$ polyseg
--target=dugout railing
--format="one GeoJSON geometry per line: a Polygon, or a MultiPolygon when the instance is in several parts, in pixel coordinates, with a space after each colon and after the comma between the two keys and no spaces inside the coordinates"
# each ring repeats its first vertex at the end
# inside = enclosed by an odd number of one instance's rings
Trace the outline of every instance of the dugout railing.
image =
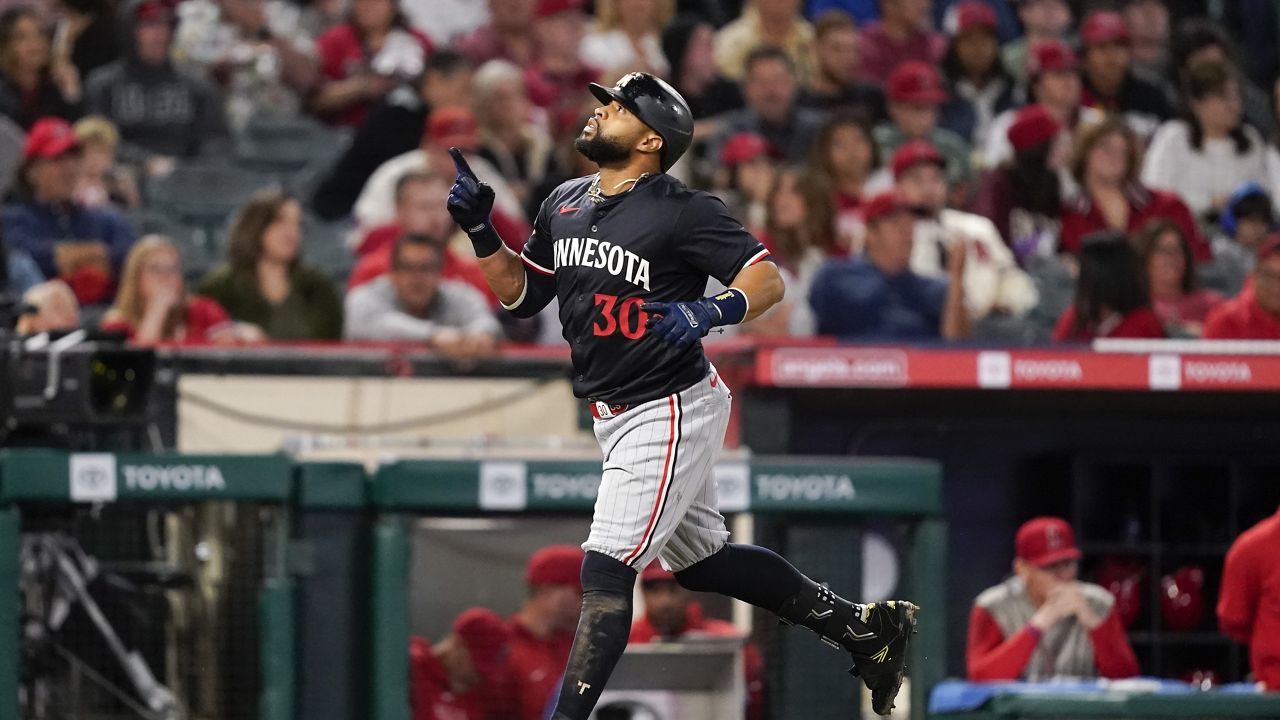
{"type": "MultiPolygon", "coordinates": [[[[924,609],[908,662],[911,676],[911,718],[924,719],[929,689],[945,676],[945,613],[940,606],[945,595],[947,528],[942,518],[941,467],[930,461],[839,458],[802,459],[758,457],[748,461],[720,463],[715,470],[724,514],[750,513],[757,520],[772,518],[802,531],[786,549],[802,566],[825,565],[832,575],[848,578],[859,566],[859,526],[876,518],[901,527],[903,576],[897,594],[919,600],[924,609]]],[[[430,552],[430,548],[414,548],[412,520],[427,517],[482,517],[589,516],[600,471],[599,460],[494,460],[413,460],[384,464],[370,481],[368,500],[375,513],[372,537],[369,683],[372,690],[369,717],[373,720],[409,720],[410,564],[412,552],[430,552]]],[[[820,669],[796,666],[778,676],[789,701],[783,718],[849,717],[853,683],[836,665],[840,662],[827,654],[820,669]]],[[[800,648],[790,657],[803,666],[813,652],[828,650],[807,633],[791,632],[784,637],[784,647],[800,648]]]]}

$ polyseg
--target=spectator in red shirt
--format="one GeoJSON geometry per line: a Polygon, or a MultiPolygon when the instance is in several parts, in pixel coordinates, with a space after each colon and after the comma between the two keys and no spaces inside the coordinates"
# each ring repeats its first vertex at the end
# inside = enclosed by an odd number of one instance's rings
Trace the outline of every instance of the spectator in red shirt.
{"type": "Polygon", "coordinates": [[[419,77],[423,73],[425,57],[431,52],[431,42],[423,33],[409,27],[395,0],[353,0],[348,20],[329,29],[316,40],[321,65],[322,81],[311,98],[311,111],[333,124],[352,127],[360,125],[367,117],[370,107],[393,89],[398,83],[419,77]]]}
{"type": "Polygon", "coordinates": [[[1195,338],[1201,335],[1205,320],[1211,311],[1225,300],[1215,291],[1198,287],[1194,269],[1194,260],[1187,239],[1178,225],[1167,219],[1157,218],[1145,225],[1135,239],[1141,253],[1150,291],[1153,309],[1171,337],[1195,338]]]}
{"type": "Polygon", "coordinates": [[[124,331],[134,343],[142,345],[165,343],[198,344],[231,342],[247,334],[237,328],[227,313],[215,300],[199,295],[189,295],[186,290],[180,256],[176,248],[168,238],[150,234],[134,245],[126,259],[121,285],[114,304],[103,319],[103,329],[124,331]]]}
{"type": "MultiPolygon", "coordinates": [[[[644,615],[634,622],[629,639],[629,643],[640,644],[695,641],[700,638],[744,637],[745,633],[730,622],[704,617],[701,605],[693,600],[690,592],[679,584],[672,573],[662,568],[656,559],[640,574],[640,587],[644,602],[644,615]]],[[[761,720],[764,716],[764,663],[759,648],[750,642],[745,645],[743,654],[747,691],[747,720],[761,720]]]]}
{"type": "Polygon", "coordinates": [[[396,239],[407,234],[434,238],[443,253],[442,278],[463,281],[480,291],[488,298],[496,301],[480,267],[471,254],[459,252],[448,245],[448,239],[456,233],[456,228],[443,205],[439,201],[441,191],[447,195],[449,184],[444,178],[428,171],[412,171],[401,177],[395,186],[396,221],[375,228],[365,235],[357,249],[358,259],[348,279],[348,291],[386,273],[390,268],[392,249],[396,239]]]}
{"type": "Polygon", "coordinates": [[[586,85],[601,79],[599,70],[582,63],[580,49],[586,32],[587,16],[584,11],[585,0],[538,0],[533,27],[539,53],[535,61],[525,67],[524,79],[530,100],[550,114],[553,134],[558,137],[578,130],[583,101],[582,92],[586,85]]]}
{"type": "Polygon", "coordinates": [[[477,65],[495,59],[507,60],[521,66],[527,66],[535,60],[537,47],[533,32],[535,7],[538,0],[488,0],[491,21],[455,42],[454,47],[477,65]]]}
{"type": "Polygon", "coordinates": [[[1210,245],[1203,238],[1189,208],[1174,194],[1145,187],[1138,180],[1141,145],[1135,133],[1120,119],[1112,117],[1100,123],[1087,127],[1078,135],[1070,171],[1081,188],[1080,195],[1066,205],[1060,242],[1060,251],[1072,254],[1078,252],[1083,236],[1097,231],[1110,230],[1132,234],[1154,217],[1165,217],[1177,223],[1189,240],[1197,263],[1211,259],[1210,245]]]}
{"type": "Polygon", "coordinates": [[[885,84],[893,70],[900,64],[907,61],[919,61],[932,65],[939,62],[945,52],[946,38],[931,29],[932,0],[880,0],[880,20],[869,25],[863,30],[859,45],[861,57],[861,80],[876,84],[885,84]]]}
{"type": "Polygon", "coordinates": [[[511,683],[508,711],[502,716],[511,720],[542,720],[550,698],[559,691],[561,676],[571,650],[581,605],[582,589],[580,573],[585,554],[580,547],[573,545],[555,545],[542,548],[533,554],[527,563],[525,576],[528,594],[524,604],[508,621],[512,636],[511,650],[508,665],[511,683]]]}
{"type": "Polygon", "coordinates": [[[1247,530],[1234,542],[1225,559],[1218,605],[1216,610],[1222,632],[1235,641],[1250,644],[1250,662],[1255,678],[1270,691],[1280,691],[1280,554],[1275,551],[1280,545],[1280,510],[1247,530]]]}
{"type": "Polygon", "coordinates": [[[1053,332],[1053,340],[1059,342],[1088,342],[1096,338],[1164,338],[1166,333],[1152,308],[1146,280],[1139,257],[1127,237],[1116,232],[1099,232],[1085,238],[1079,256],[1080,271],[1074,303],[1061,315],[1053,332]]]}
{"type": "Polygon", "coordinates": [[[1207,339],[1257,339],[1280,340],[1280,233],[1272,233],[1258,251],[1258,261],[1252,275],[1252,287],[1247,286],[1234,298],[1222,304],[1209,315],[1206,321],[1203,337],[1207,339]]]}
{"type": "Polygon", "coordinates": [[[502,678],[511,640],[510,630],[498,615],[487,609],[473,608],[464,612],[454,621],[451,634],[433,646],[427,639],[416,636],[409,640],[412,720],[488,720],[493,714],[495,698],[490,689],[502,678]]]}
{"type": "Polygon", "coordinates": [[[1081,552],[1075,545],[1074,532],[1066,521],[1053,517],[1036,517],[1023,524],[1017,532],[1012,577],[978,595],[970,615],[967,649],[968,679],[975,681],[1020,680],[1041,681],[1059,678],[1122,678],[1136,676],[1141,671],[1114,607],[1115,599],[1105,588],[1077,580],[1081,552]]]}

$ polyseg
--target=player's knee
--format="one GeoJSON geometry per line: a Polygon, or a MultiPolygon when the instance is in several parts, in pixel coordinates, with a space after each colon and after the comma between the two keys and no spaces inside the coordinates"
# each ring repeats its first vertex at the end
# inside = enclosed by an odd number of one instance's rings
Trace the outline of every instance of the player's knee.
{"type": "Polygon", "coordinates": [[[619,560],[595,551],[588,551],[582,565],[581,577],[584,594],[592,591],[631,596],[637,574],[635,570],[619,560]]]}
{"type": "Polygon", "coordinates": [[[686,589],[696,592],[710,592],[715,590],[716,586],[717,566],[724,556],[725,548],[682,570],[673,573],[678,583],[686,589]]]}

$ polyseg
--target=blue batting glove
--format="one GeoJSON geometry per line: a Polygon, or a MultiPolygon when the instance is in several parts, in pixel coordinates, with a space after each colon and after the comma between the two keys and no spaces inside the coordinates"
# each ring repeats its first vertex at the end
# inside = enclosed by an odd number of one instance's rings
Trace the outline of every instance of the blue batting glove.
{"type": "Polygon", "coordinates": [[[494,190],[486,183],[480,182],[471,169],[460,151],[456,148],[450,148],[450,153],[454,161],[457,172],[456,180],[448,196],[447,208],[454,221],[469,234],[477,233],[491,226],[490,217],[495,198],[494,190]]]}
{"type": "Polygon", "coordinates": [[[646,303],[640,306],[640,310],[650,315],[645,324],[656,335],[678,348],[686,348],[706,336],[717,322],[719,311],[706,297],[695,301],[670,303],[656,302],[646,303]]]}

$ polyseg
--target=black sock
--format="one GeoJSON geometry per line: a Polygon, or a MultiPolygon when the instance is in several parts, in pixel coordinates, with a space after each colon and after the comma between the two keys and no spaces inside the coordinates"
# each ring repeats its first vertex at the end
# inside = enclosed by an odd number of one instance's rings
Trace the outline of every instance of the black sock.
{"type": "Polygon", "coordinates": [[[583,598],[580,618],[553,719],[558,720],[587,720],[597,702],[614,667],[626,648],[631,628],[633,590],[636,572],[624,563],[593,551],[587,553],[582,568],[583,598]]]}
{"type": "Polygon", "coordinates": [[[714,554],[675,574],[677,581],[688,590],[723,594],[777,614],[787,601],[799,593],[804,585],[804,576],[784,558],[769,549],[752,545],[730,543],[714,554]]]}

